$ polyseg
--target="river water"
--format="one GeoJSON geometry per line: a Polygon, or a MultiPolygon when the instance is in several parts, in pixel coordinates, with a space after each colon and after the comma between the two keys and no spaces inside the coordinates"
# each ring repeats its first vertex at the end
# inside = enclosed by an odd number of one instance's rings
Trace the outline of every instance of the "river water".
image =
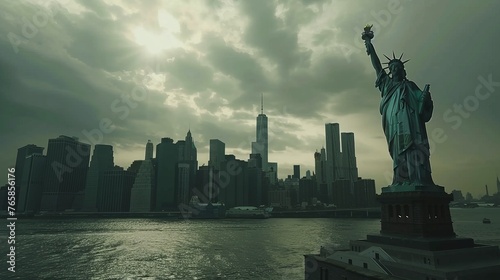
{"type": "MultiPolygon", "coordinates": [[[[4,227],[0,232],[1,251],[0,279],[278,279],[304,279],[303,254],[318,253],[320,245],[334,245],[346,248],[350,239],[364,239],[367,233],[378,233],[380,226],[379,219],[342,219],[320,218],[307,219],[287,218],[262,220],[172,220],[150,219],[60,219],[56,220],[32,219],[18,219],[16,226],[16,273],[7,272],[7,232],[4,227]]],[[[460,236],[474,238],[477,243],[500,245],[500,208],[476,208],[472,209],[452,209],[455,233],[460,236]],[[482,224],[483,217],[491,218],[492,224],[482,224]]]]}

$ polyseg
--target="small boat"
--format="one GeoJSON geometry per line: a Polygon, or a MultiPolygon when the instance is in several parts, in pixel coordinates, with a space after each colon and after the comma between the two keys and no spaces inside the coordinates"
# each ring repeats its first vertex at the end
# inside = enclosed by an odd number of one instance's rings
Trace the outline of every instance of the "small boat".
{"type": "Polygon", "coordinates": [[[261,208],[250,206],[238,206],[240,207],[236,207],[229,209],[226,213],[226,217],[229,218],[255,219],[266,219],[270,217],[271,216],[270,212],[272,211],[272,208],[261,208]]]}
{"type": "Polygon", "coordinates": [[[225,205],[221,203],[214,203],[210,202],[206,203],[201,203],[197,196],[192,196],[189,206],[190,208],[185,218],[196,219],[218,219],[225,218],[226,212],[225,205]]]}
{"type": "Polygon", "coordinates": [[[486,218],[484,218],[483,221],[484,224],[490,224],[491,223],[490,219],[486,218]]]}

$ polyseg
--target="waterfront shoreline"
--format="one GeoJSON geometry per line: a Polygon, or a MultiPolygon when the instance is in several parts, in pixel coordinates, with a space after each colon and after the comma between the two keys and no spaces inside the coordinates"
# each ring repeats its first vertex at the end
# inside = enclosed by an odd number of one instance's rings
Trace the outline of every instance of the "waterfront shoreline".
{"type": "MultiPolygon", "coordinates": [[[[89,218],[115,218],[119,219],[130,218],[136,218],[173,219],[186,219],[181,212],[144,212],[140,213],[124,212],[61,212],[59,213],[46,213],[34,215],[27,215],[17,214],[16,217],[23,219],[46,219],[89,218]]],[[[380,209],[376,208],[372,209],[340,209],[332,210],[310,211],[299,210],[289,211],[284,211],[272,212],[270,218],[375,218],[380,218],[380,209]]],[[[241,218],[219,218],[222,219],[243,219],[241,218]]],[[[3,214],[0,218],[7,218],[3,214]]]]}

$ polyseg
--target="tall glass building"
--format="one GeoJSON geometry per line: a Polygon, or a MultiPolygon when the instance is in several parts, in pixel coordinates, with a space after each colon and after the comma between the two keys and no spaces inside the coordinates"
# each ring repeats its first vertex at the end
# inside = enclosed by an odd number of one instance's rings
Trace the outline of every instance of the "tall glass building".
{"type": "Polygon", "coordinates": [[[78,193],[83,193],[89,164],[90,152],[90,145],[78,141],[77,137],[62,136],[54,139],[49,139],[48,144],[44,174],[42,197],[40,208],[41,211],[63,211],[72,208],[78,193]]]}

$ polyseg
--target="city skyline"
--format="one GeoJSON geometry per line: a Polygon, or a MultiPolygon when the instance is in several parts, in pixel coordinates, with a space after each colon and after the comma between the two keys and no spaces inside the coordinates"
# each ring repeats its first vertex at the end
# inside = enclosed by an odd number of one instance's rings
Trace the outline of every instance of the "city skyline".
{"type": "Polygon", "coordinates": [[[377,191],[391,183],[384,174],[391,173],[391,160],[387,150],[378,109],[380,98],[374,84],[375,80],[360,34],[365,23],[375,23],[376,47],[380,54],[395,52],[411,59],[407,66],[408,77],[420,87],[429,82],[435,106],[434,116],[426,126],[431,140],[431,165],[435,182],[450,192],[454,189],[470,192],[476,197],[484,195],[484,184],[493,188],[500,173],[498,112],[500,86],[499,59],[494,50],[498,43],[495,26],[492,22],[500,4],[488,0],[471,7],[469,3],[402,1],[384,4],[359,1],[345,3],[334,1],[253,2],[233,3],[194,1],[190,4],[181,2],[136,4],[124,2],[119,6],[73,1],[51,1],[42,10],[36,2],[2,2],[0,49],[0,103],[2,114],[9,116],[0,126],[4,139],[0,164],[4,170],[15,164],[17,149],[30,143],[48,149],[47,141],[60,135],[76,136],[85,143],[113,145],[115,164],[126,168],[135,160],[144,158],[144,144],[149,138],[156,147],[165,136],[180,141],[190,129],[198,151],[199,166],[208,164],[210,139],[219,139],[226,144],[226,152],[244,160],[248,159],[255,136],[255,119],[259,112],[261,96],[265,96],[269,135],[269,161],[278,163],[279,179],[293,174],[293,165],[300,165],[303,173],[308,170],[314,171],[314,152],[326,146],[324,124],[339,123],[341,132],[353,132],[356,137],[356,159],[359,175],[376,180],[377,191]],[[413,18],[411,23],[403,22],[405,18],[413,18]],[[88,138],[100,140],[93,143],[88,138]]]}

